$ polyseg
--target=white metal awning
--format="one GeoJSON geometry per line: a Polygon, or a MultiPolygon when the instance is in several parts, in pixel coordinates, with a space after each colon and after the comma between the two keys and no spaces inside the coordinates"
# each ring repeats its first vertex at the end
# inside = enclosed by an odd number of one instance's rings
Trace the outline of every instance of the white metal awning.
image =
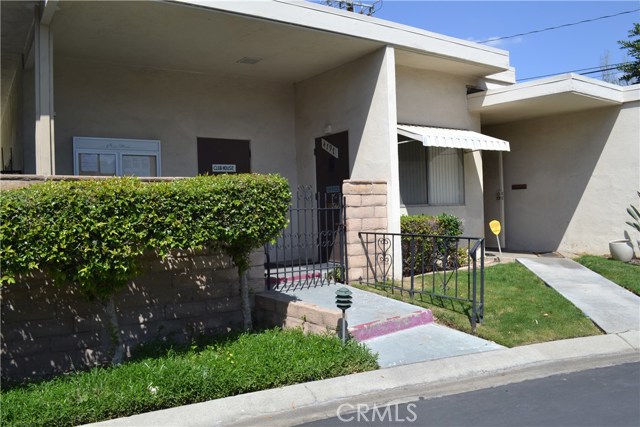
{"type": "MultiPolygon", "coordinates": [[[[510,151],[510,147],[509,142],[475,132],[466,130],[451,129],[402,124],[397,124],[398,134],[413,140],[421,141],[424,146],[453,148],[477,150],[510,151]]],[[[408,140],[403,140],[398,143],[408,142],[408,140]]]]}

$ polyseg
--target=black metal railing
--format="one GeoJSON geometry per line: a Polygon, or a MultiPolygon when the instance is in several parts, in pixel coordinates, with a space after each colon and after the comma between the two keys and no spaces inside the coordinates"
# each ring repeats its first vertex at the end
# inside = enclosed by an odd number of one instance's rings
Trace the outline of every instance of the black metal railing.
{"type": "Polygon", "coordinates": [[[268,289],[288,291],[304,287],[311,287],[346,281],[346,256],[345,225],[346,221],[344,197],[341,193],[322,194],[313,192],[311,186],[300,186],[289,209],[289,223],[275,243],[265,245],[266,262],[265,267],[265,278],[268,289]]]}
{"type": "Polygon", "coordinates": [[[367,258],[367,272],[361,283],[404,294],[406,291],[412,299],[415,295],[427,295],[435,299],[453,300],[471,304],[469,316],[473,330],[482,321],[484,312],[484,239],[472,237],[427,235],[395,233],[360,232],[359,236],[367,258]]]}

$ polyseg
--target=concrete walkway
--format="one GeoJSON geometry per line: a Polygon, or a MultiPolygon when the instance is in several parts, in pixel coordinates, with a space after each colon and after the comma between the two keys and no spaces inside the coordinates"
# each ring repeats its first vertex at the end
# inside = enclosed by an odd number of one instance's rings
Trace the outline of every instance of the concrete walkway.
{"type": "Polygon", "coordinates": [[[347,312],[347,321],[351,335],[378,355],[378,363],[383,368],[473,353],[503,349],[501,345],[434,323],[431,311],[427,309],[345,285],[337,284],[287,291],[286,294],[308,303],[327,308],[336,308],[335,298],[337,289],[344,287],[352,292],[352,306],[347,312]]]}
{"type": "Polygon", "coordinates": [[[600,328],[607,333],[617,333],[632,330],[640,330],[640,297],[623,288],[572,260],[565,258],[518,258],[517,261],[526,267],[576,306],[600,328]]]}

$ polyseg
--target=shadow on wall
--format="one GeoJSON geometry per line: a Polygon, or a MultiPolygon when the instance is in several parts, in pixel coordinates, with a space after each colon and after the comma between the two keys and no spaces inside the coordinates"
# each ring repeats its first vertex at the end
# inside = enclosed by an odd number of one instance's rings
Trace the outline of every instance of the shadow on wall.
{"type": "MultiPolygon", "coordinates": [[[[19,279],[17,283],[2,288],[1,313],[1,346],[2,378],[6,380],[45,377],[64,372],[108,364],[116,350],[116,342],[106,303],[98,301],[88,301],[82,297],[76,286],[62,283],[54,283],[42,273],[33,273],[19,279]]],[[[241,328],[243,323],[237,273],[228,258],[213,253],[185,254],[174,255],[164,263],[152,256],[144,260],[144,273],[113,297],[125,360],[137,345],[154,340],[171,340],[182,344],[201,335],[217,335],[241,328]]],[[[249,274],[249,284],[253,292],[264,291],[263,264],[262,253],[254,253],[249,274]]]]}
{"type": "MultiPolygon", "coordinates": [[[[588,187],[606,191],[606,182],[610,181],[611,176],[599,177],[602,181],[594,180],[594,172],[603,155],[607,143],[620,112],[620,107],[535,119],[484,128],[483,133],[510,141],[511,151],[504,154],[505,224],[507,241],[506,246],[512,250],[547,252],[558,250],[566,235],[570,224],[575,218],[580,203],[588,187]]],[[[609,169],[607,174],[612,176],[619,171],[609,169]]],[[[593,231],[593,222],[589,226],[593,231]]],[[[488,194],[489,199],[494,194],[488,194]]]]}

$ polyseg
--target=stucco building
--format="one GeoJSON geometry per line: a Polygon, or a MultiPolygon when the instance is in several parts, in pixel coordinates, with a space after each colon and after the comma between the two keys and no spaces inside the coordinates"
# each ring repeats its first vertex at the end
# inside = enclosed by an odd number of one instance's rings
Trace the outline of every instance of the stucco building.
{"type": "Polygon", "coordinates": [[[2,160],[4,172],[46,175],[112,175],[191,176],[205,172],[278,172],[294,186],[311,184],[320,192],[338,192],[343,179],[387,181],[387,230],[397,233],[401,213],[453,214],[463,218],[467,235],[483,235],[490,218],[504,223],[503,246],[516,250],[606,253],[607,241],[624,236],[627,205],[637,202],[636,190],[640,189],[640,86],[620,87],[572,74],[518,85],[506,51],[354,13],[300,1],[170,1],[108,2],[50,0],[42,1],[2,1],[2,160]]]}

